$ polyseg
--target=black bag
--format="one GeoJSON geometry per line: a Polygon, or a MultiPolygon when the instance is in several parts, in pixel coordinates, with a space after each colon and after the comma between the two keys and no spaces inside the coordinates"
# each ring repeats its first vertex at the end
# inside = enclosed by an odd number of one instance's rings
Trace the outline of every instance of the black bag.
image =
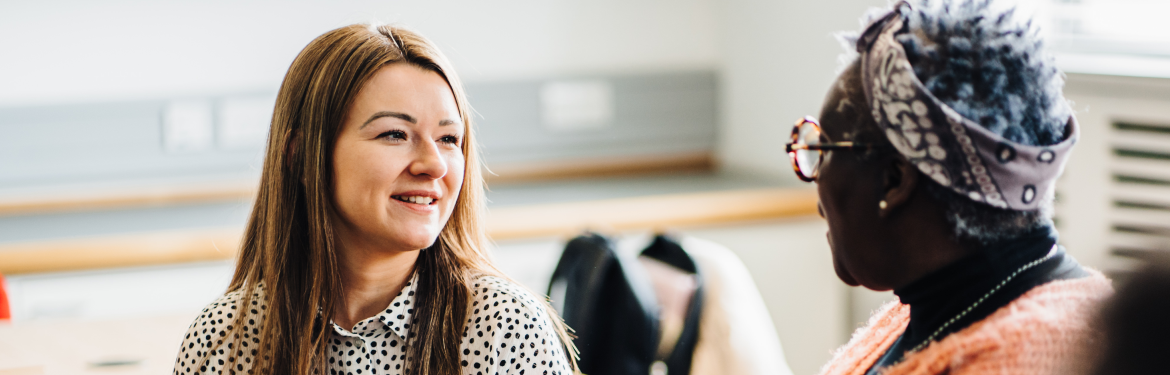
{"type": "Polygon", "coordinates": [[[695,263],[679,244],[665,236],[659,235],[641,254],[695,275],[698,282],[698,288],[690,299],[683,328],[670,354],[664,358],[658,358],[660,336],[659,309],[652,281],[640,262],[618,254],[609,240],[602,236],[590,233],[574,238],[568,243],[554,272],[548,292],[554,306],[578,338],[573,341],[580,351],[579,369],[586,374],[625,375],[646,375],[657,362],[662,362],[670,375],[685,375],[689,373],[693,351],[699,335],[698,329],[702,304],[702,281],[695,263]]]}

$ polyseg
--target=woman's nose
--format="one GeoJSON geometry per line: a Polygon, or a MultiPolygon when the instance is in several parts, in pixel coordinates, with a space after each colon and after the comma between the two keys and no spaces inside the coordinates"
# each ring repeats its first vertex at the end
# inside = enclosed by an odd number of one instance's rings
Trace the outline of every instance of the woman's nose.
{"type": "Polygon", "coordinates": [[[422,141],[415,147],[414,158],[409,168],[409,173],[416,176],[425,176],[431,179],[439,179],[445,176],[448,168],[440,152],[438,143],[434,141],[422,141]]]}

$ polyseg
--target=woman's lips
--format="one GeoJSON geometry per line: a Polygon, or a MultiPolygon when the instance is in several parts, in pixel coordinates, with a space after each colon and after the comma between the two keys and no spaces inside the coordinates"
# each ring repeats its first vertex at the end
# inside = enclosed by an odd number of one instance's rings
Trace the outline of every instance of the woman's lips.
{"type": "Polygon", "coordinates": [[[433,205],[438,200],[430,196],[412,195],[392,195],[391,198],[403,202],[416,204],[423,205],[433,205]]]}
{"type": "Polygon", "coordinates": [[[394,195],[390,198],[399,205],[416,212],[428,214],[437,211],[438,198],[428,197],[416,195],[394,195]]]}

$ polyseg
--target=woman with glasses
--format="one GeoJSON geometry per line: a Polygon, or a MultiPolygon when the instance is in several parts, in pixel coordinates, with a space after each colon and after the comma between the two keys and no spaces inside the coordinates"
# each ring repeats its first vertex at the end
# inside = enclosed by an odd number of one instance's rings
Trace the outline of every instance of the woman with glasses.
{"type": "Polygon", "coordinates": [[[880,308],[823,369],[824,374],[1060,374],[1078,358],[1079,344],[1092,334],[1085,326],[1096,304],[1111,293],[1110,282],[1099,272],[1080,266],[1059,244],[1052,218],[1053,186],[1078,136],[1077,123],[1061,93],[1062,77],[1043,50],[1034,29],[983,1],[925,2],[914,5],[902,2],[873,22],[853,41],[858,54],[834,83],[821,110],[820,121],[807,117],[798,121],[787,149],[799,178],[818,184],[820,214],[827,220],[835,270],[843,282],[876,290],[893,290],[899,299],[880,308]]]}

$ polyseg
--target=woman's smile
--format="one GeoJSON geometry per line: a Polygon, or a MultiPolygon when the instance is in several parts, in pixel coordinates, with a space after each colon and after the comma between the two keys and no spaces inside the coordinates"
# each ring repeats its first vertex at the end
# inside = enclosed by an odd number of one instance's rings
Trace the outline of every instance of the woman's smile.
{"type": "Polygon", "coordinates": [[[410,191],[398,194],[391,195],[391,199],[396,202],[398,206],[404,207],[415,212],[428,214],[438,212],[438,203],[441,202],[441,197],[437,192],[427,191],[410,191]]]}

